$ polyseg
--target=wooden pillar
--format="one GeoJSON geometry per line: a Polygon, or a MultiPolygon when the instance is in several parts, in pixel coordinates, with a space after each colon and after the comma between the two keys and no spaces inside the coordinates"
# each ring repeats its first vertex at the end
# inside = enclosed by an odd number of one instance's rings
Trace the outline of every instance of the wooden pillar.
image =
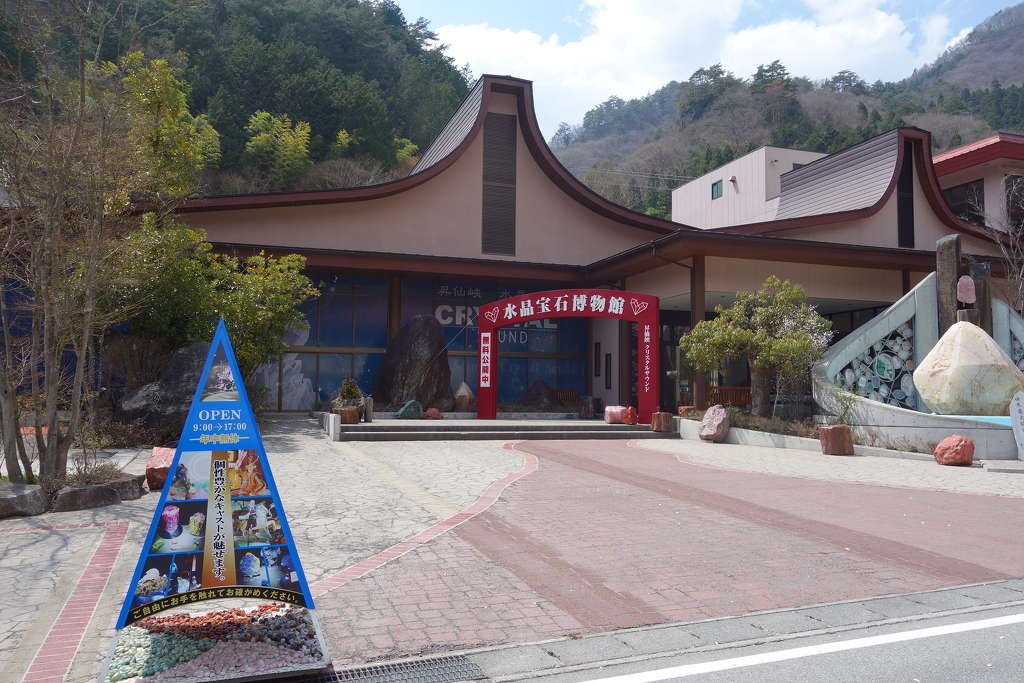
{"type": "Polygon", "coordinates": [[[970,275],[975,282],[976,294],[975,307],[978,312],[978,325],[991,336],[993,332],[992,309],[991,266],[987,263],[975,261],[970,264],[970,275]]]}
{"type": "MultiPolygon", "coordinates": [[[[691,326],[696,326],[698,322],[704,321],[706,313],[706,287],[705,256],[696,254],[692,258],[692,266],[690,272],[691,326]]],[[[693,390],[693,399],[695,407],[702,410],[707,407],[707,372],[695,371],[692,382],[693,390]]]]}
{"type": "Polygon", "coordinates": [[[901,270],[901,282],[902,294],[906,294],[910,291],[911,287],[910,280],[910,270],[901,270]]]}
{"type": "Polygon", "coordinates": [[[956,322],[957,301],[956,296],[956,286],[960,273],[960,235],[949,235],[938,240],[936,244],[936,278],[938,325],[938,337],[941,338],[948,328],[956,322]]]}

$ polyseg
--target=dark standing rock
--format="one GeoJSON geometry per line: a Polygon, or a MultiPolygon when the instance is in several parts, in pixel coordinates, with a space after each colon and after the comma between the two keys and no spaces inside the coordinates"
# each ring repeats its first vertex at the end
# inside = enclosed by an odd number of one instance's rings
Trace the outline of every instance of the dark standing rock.
{"type": "Polygon", "coordinates": [[[542,410],[548,410],[554,408],[561,407],[561,403],[556,396],[555,391],[542,380],[535,380],[529,387],[521,400],[522,404],[542,410]]]}
{"type": "Polygon", "coordinates": [[[958,434],[954,434],[940,441],[934,452],[935,461],[941,465],[968,466],[972,465],[975,446],[971,439],[958,434]]]}
{"type": "Polygon", "coordinates": [[[702,420],[699,434],[700,440],[710,441],[718,443],[724,442],[727,437],[731,424],[729,413],[722,405],[716,405],[708,408],[702,420]]]}
{"type": "Polygon", "coordinates": [[[32,484],[22,484],[0,481],[0,518],[15,516],[29,516],[41,514],[45,511],[46,507],[45,499],[40,486],[32,484]]]}
{"type": "Polygon", "coordinates": [[[124,397],[119,406],[123,418],[130,420],[142,420],[146,425],[178,424],[186,418],[209,348],[209,343],[197,343],[174,352],[159,380],[142,386],[124,397]]]}
{"type": "Polygon", "coordinates": [[[121,503],[121,498],[115,489],[107,485],[91,485],[87,486],[73,486],[61,488],[56,495],[51,510],[55,512],[71,511],[98,507],[121,503]]]}
{"type": "Polygon", "coordinates": [[[423,407],[421,403],[415,400],[409,400],[395,414],[395,419],[421,419],[423,416],[423,407]]]}
{"type": "Polygon", "coordinates": [[[376,381],[375,397],[383,403],[400,404],[415,400],[423,404],[439,403],[450,396],[450,371],[442,328],[434,317],[427,315],[420,315],[412,318],[400,328],[396,336],[389,344],[376,381]]]}
{"type": "Polygon", "coordinates": [[[819,439],[821,446],[822,453],[828,455],[854,455],[854,446],[851,432],[848,426],[840,424],[839,425],[823,426],[818,428],[819,439]]]}
{"type": "Polygon", "coordinates": [[[118,493],[120,500],[134,500],[140,498],[145,492],[143,485],[147,479],[147,475],[140,475],[124,474],[123,476],[113,481],[104,484],[113,489],[118,493]]]}

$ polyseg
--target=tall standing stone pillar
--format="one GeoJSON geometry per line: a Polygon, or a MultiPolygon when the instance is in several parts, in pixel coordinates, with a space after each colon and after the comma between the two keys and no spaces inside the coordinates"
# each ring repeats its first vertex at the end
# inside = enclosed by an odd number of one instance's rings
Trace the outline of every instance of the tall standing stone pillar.
{"type": "Polygon", "coordinates": [[[949,235],[938,240],[936,244],[936,292],[938,315],[938,335],[939,339],[957,320],[956,315],[957,307],[956,284],[960,274],[960,235],[949,235]]]}
{"type": "Polygon", "coordinates": [[[990,336],[993,334],[992,307],[991,268],[987,262],[971,262],[970,267],[970,275],[975,282],[976,298],[975,306],[978,310],[979,324],[990,336]]]}

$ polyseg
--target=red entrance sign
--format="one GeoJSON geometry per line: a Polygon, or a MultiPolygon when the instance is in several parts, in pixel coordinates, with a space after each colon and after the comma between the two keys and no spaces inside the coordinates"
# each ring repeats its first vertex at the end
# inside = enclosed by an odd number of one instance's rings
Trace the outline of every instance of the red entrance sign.
{"type": "Polygon", "coordinates": [[[612,318],[637,323],[637,379],[638,415],[640,423],[650,423],[652,413],[658,411],[660,384],[659,359],[659,302],[657,297],[628,291],[595,289],[578,289],[537,292],[504,299],[480,306],[479,324],[479,374],[478,419],[495,419],[497,411],[498,364],[494,330],[506,326],[546,318],[575,317],[595,317],[612,318]]]}

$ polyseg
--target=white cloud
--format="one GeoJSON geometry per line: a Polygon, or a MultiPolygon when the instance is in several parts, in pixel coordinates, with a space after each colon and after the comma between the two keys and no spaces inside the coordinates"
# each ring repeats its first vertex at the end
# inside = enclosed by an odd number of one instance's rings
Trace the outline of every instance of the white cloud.
{"type": "Polygon", "coordinates": [[[915,33],[895,11],[888,10],[889,0],[804,0],[805,10],[794,17],[736,31],[742,8],[755,0],[719,0],[713,4],[688,0],[585,0],[584,37],[574,41],[564,41],[556,34],[544,36],[529,30],[513,31],[485,24],[440,26],[436,32],[458,64],[469,63],[475,73],[506,74],[533,80],[540,123],[546,135],[551,135],[559,121],[579,122],[586,110],[615,94],[625,98],[642,96],[673,80],[685,80],[695,69],[719,61],[738,75],[748,77],[758,65],[779,58],[793,74],[819,79],[828,77],[843,69],[852,69],[868,80],[898,80],[941,53],[951,37],[948,17],[935,13],[921,21],[915,33]]]}

